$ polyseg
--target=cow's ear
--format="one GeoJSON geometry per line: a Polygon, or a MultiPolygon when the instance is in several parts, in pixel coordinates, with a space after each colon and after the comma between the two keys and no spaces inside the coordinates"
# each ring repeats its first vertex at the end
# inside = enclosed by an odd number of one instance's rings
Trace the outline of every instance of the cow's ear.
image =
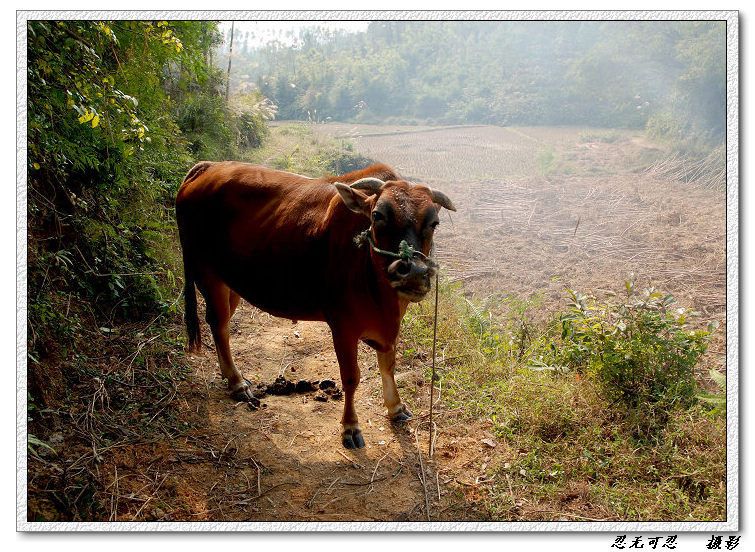
{"type": "Polygon", "coordinates": [[[336,188],[345,205],[352,211],[359,214],[362,214],[369,218],[371,209],[368,203],[368,196],[346,184],[340,183],[335,183],[336,188]]]}

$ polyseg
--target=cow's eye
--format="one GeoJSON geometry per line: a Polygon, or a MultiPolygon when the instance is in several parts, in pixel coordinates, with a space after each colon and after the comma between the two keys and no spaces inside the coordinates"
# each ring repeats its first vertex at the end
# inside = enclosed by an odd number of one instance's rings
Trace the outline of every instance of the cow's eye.
{"type": "Polygon", "coordinates": [[[438,225],[439,225],[439,221],[435,221],[428,226],[433,230],[435,230],[438,225]]]}
{"type": "Polygon", "coordinates": [[[372,212],[372,217],[373,223],[375,223],[380,222],[385,220],[385,216],[380,212],[376,210],[372,212]]]}

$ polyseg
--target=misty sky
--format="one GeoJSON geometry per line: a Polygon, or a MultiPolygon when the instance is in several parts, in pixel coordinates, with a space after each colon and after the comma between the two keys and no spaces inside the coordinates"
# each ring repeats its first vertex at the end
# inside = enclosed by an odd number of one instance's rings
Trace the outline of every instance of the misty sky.
{"type": "MultiPolygon", "coordinates": [[[[249,32],[254,34],[254,39],[249,42],[250,46],[258,46],[269,40],[276,39],[287,45],[291,45],[291,40],[286,37],[287,31],[294,31],[294,38],[301,29],[318,26],[335,30],[340,29],[353,32],[365,31],[370,21],[235,21],[236,32],[249,32]]],[[[222,21],[219,28],[225,37],[231,26],[231,21],[222,21]]]]}

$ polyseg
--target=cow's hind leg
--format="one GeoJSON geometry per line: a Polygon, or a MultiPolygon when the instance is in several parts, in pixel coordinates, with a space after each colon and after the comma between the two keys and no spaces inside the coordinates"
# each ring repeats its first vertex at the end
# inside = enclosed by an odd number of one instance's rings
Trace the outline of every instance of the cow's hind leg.
{"type": "Polygon", "coordinates": [[[207,308],[206,319],[211,329],[216,348],[219,364],[223,377],[227,379],[232,399],[238,401],[252,401],[252,395],[251,382],[245,379],[235,366],[231,354],[229,341],[230,335],[230,319],[241,298],[224,283],[216,277],[211,276],[204,278],[200,289],[205,297],[207,308]]]}
{"type": "Polygon", "coordinates": [[[332,329],[335,350],[339,364],[342,385],[344,393],[344,410],[342,420],[342,442],[344,447],[351,449],[364,447],[365,443],[359,424],[354,403],[354,395],[360,379],[360,372],[357,357],[357,350],[358,338],[344,334],[335,329],[332,329]]]}
{"type": "Polygon", "coordinates": [[[233,316],[240,302],[241,298],[239,294],[229,288],[229,298],[230,314],[229,318],[233,316]]]}
{"type": "Polygon", "coordinates": [[[382,382],[384,401],[386,407],[389,415],[394,421],[404,421],[413,415],[401,401],[395,382],[394,377],[396,351],[395,344],[385,352],[377,351],[378,364],[381,376],[382,382]]]}

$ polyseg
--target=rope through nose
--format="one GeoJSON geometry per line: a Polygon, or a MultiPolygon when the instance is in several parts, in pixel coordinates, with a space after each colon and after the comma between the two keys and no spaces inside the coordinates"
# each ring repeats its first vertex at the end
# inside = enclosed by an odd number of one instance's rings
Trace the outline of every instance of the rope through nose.
{"type": "Polygon", "coordinates": [[[415,257],[419,257],[426,262],[428,266],[437,267],[437,263],[432,259],[415,248],[404,239],[399,244],[399,249],[398,253],[378,248],[374,243],[371,236],[371,227],[354,237],[354,241],[358,247],[361,247],[365,241],[369,244],[372,250],[379,254],[408,262],[415,257]]]}

